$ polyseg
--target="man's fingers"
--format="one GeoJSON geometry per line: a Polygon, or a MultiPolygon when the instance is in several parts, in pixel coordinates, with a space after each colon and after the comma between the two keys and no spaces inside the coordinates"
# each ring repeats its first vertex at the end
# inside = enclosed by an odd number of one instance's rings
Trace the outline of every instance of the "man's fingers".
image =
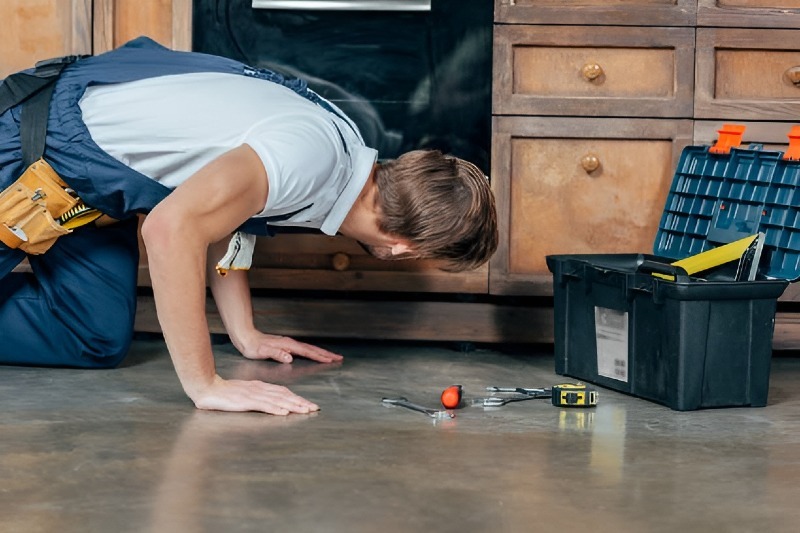
{"type": "Polygon", "coordinates": [[[261,345],[258,350],[258,358],[263,359],[271,359],[283,363],[291,363],[293,360],[292,354],[285,350],[265,345],[261,345]]]}
{"type": "Polygon", "coordinates": [[[271,359],[283,363],[291,363],[293,359],[292,354],[306,358],[321,363],[328,363],[339,362],[343,360],[342,356],[318,347],[288,338],[282,338],[279,340],[270,339],[263,342],[259,347],[257,353],[259,359],[271,359]]]}
{"type": "Polygon", "coordinates": [[[222,382],[205,396],[197,401],[196,405],[199,409],[229,411],[256,411],[278,415],[287,415],[291,413],[307,414],[320,410],[317,405],[293,393],[285,387],[257,381],[247,381],[231,380],[222,382]]]}
{"type": "Polygon", "coordinates": [[[327,363],[338,362],[343,360],[342,356],[316,346],[304,343],[291,339],[286,339],[291,343],[287,347],[291,352],[301,356],[318,362],[327,363]]]}

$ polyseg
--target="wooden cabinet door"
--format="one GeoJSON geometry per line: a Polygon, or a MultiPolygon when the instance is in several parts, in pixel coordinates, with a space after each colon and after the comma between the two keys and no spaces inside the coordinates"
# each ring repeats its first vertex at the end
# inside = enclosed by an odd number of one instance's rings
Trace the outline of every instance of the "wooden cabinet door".
{"type": "Polygon", "coordinates": [[[736,120],[796,120],[800,115],[800,30],[768,29],[697,28],[697,54],[695,116],[699,118],[718,118],[736,120]]]}
{"type": "Polygon", "coordinates": [[[642,116],[651,117],[691,117],[693,101],[694,30],[690,28],[632,28],[510,25],[496,27],[494,39],[494,65],[493,114],[510,115],[642,116]]]}
{"type": "Polygon", "coordinates": [[[698,26],[706,26],[766,28],[800,28],[800,1],[796,0],[698,0],[697,22],[698,26]]]}
{"type": "Polygon", "coordinates": [[[611,2],[607,0],[495,0],[495,21],[501,23],[552,24],[618,25],[667,26],[693,26],[696,19],[696,0],[618,0],[611,2]]]}
{"type": "Polygon", "coordinates": [[[132,39],[144,35],[169,48],[187,51],[191,49],[192,0],[94,0],[94,52],[99,53],[113,49],[132,39]]]}
{"type": "Polygon", "coordinates": [[[651,252],[666,198],[681,150],[692,141],[692,124],[690,120],[545,118],[527,117],[496,117],[493,150],[493,186],[497,197],[501,239],[500,248],[490,264],[490,290],[491,294],[540,295],[552,294],[552,280],[544,258],[551,254],[651,252]]]}
{"type": "Polygon", "coordinates": [[[0,38],[0,79],[14,72],[33,66],[37,61],[70,54],[90,54],[92,50],[92,21],[91,12],[92,0],[3,0],[0,4],[0,21],[2,21],[2,38],[0,38]]]}

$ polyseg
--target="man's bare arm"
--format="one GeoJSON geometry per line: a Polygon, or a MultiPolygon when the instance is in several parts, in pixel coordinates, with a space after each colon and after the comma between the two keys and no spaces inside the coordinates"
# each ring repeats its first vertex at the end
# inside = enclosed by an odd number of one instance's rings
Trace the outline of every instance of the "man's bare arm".
{"type": "Polygon", "coordinates": [[[316,346],[298,341],[288,337],[263,333],[254,327],[249,281],[246,271],[231,270],[223,277],[216,272],[215,266],[227,249],[229,239],[226,238],[210,246],[208,256],[208,266],[207,270],[208,284],[212,291],[218,310],[231,341],[240,353],[249,359],[271,359],[283,363],[291,363],[295,354],[321,363],[342,362],[342,356],[316,346]]]}
{"type": "Polygon", "coordinates": [[[268,182],[262,163],[250,147],[243,145],[224,154],[201,169],[175,190],[148,215],[142,227],[142,235],[148,254],[149,265],[158,316],[172,360],[183,388],[198,408],[232,411],[261,411],[275,414],[304,413],[319,409],[316,405],[292,393],[287,388],[256,381],[222,380],[216,372],[205,313],[206,259],[209,245],[222,239],[265,205],[268,192],[268,182]]]}

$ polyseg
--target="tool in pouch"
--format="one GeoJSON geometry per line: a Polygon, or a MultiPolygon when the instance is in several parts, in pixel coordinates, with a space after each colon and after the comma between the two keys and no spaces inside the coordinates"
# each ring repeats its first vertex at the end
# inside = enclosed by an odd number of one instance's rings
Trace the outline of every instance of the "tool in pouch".
{"type": "Polygon", "coordinates": [[[26,168],[22,175],[8,187],[0,192],[0,242],[13,249],[20,249],[29,254],[37,255],[46,252],[59,237],[69,233],[76,227],[90,223],[101,217],[102,213],[86,206],[42,157],[44,153],[50,101],[56,80],[64,68],[83,56],[65,56],[39,62],[33,72],[18,72],[7,77],[0,85],[0,114],[21,103],[20,133],[23,163],[26,168]]]}
{"type": "Polygon", "coordinates": [[[76,227],[89,223],[100,217],[101,213],[85,206],[49,165],[41,158],[29,166],[15,182],[0,193],[0,240],[11,249],[19,248],[29,254],[37,255],[46,252],[58,238],[69,233],[76,227]]]}

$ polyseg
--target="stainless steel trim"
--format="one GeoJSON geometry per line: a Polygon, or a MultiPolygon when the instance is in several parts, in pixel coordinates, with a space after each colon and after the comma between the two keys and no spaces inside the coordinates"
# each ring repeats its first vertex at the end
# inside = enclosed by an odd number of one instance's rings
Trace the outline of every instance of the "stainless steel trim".
{"type": "Polygon", "coordinates": [[[431,11],[431,0],[252,0],[252,8],[256,9],[307,10],[352,11],[431,11]]]}

